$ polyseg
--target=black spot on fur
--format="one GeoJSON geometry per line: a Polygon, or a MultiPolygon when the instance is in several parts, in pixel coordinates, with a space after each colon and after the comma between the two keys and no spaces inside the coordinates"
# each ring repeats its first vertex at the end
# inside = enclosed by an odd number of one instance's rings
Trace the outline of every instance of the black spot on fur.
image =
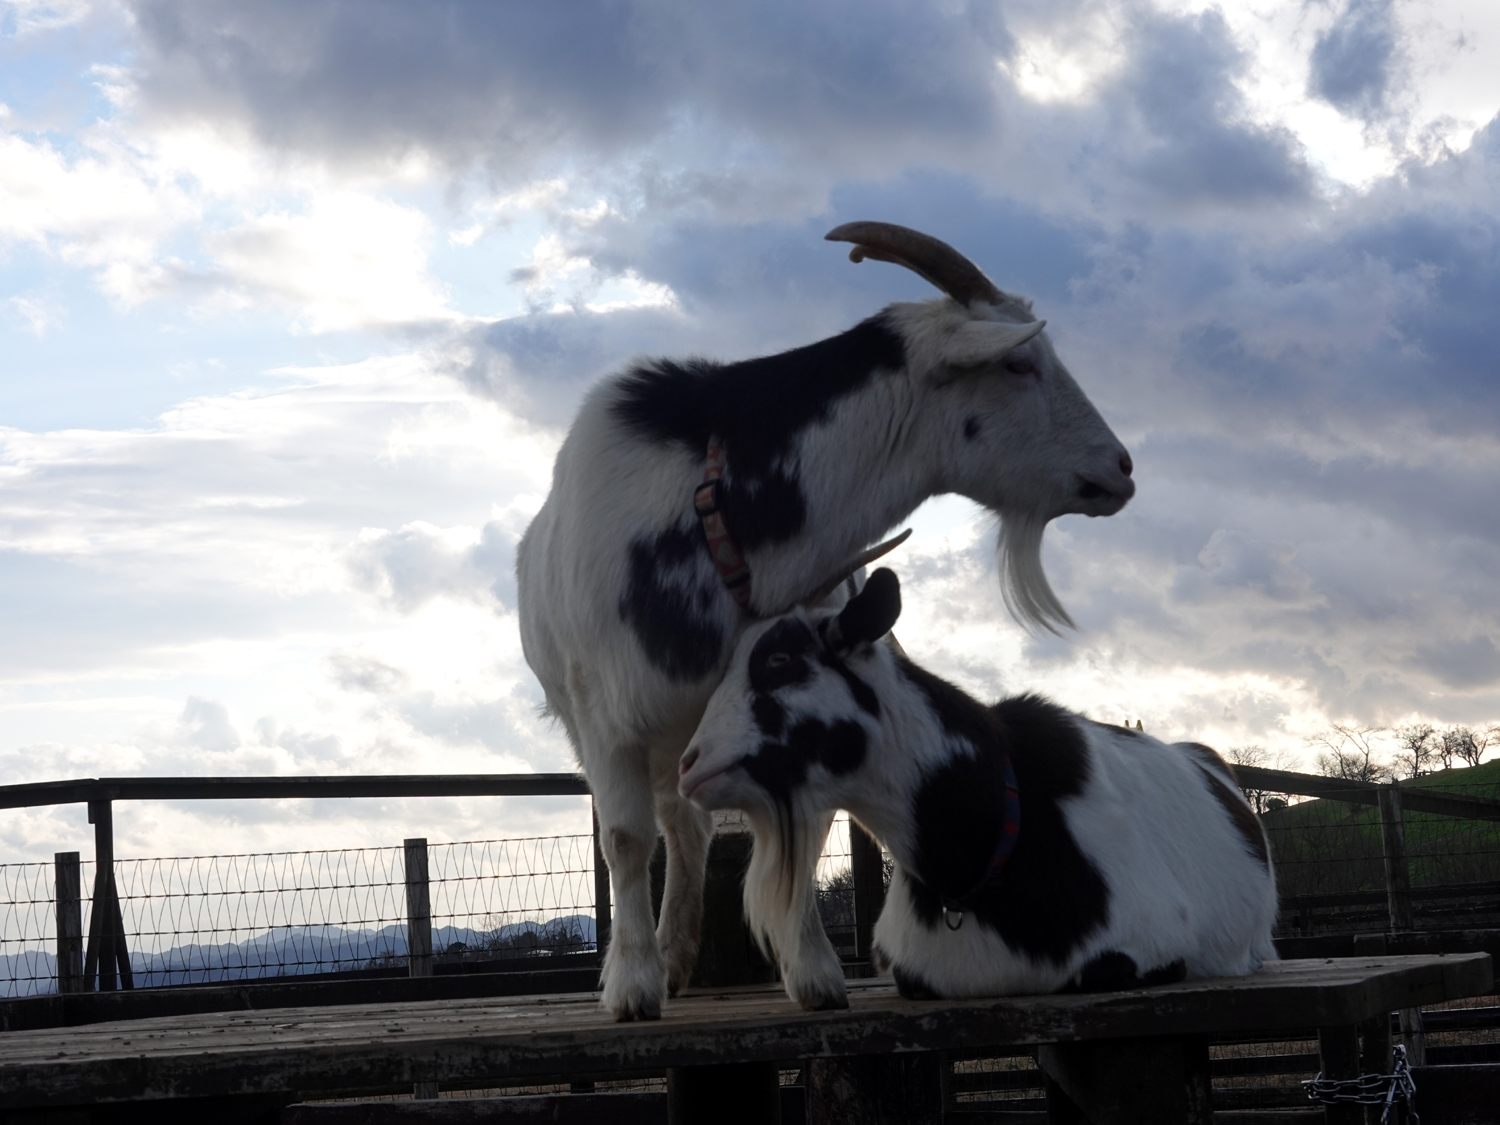
{"type": "MultiPolygon", "coordinates": [[[[755,782],[781,804],[789,804],[790,791],[804,781],[811,761],[804,749],[800,749],[790,741],[764,743],[756,752],[741,759],[741,765],[755,782]]],[[[798,728],[792,730],[795,737],[798,728]]]]}
{"type": "Polygon", "coordinates": [[[1165,984],[1176,983],[1186,979],[1187,975],[1185,960],[1179,959],[1168,964],[1152,969],[1142,976],[1141,983],[1147,987],[1165,984]]]}
{"type": "Polygon", "coordinates": [[[720,492],[725,518],[743,550],[786,540],[801,531],[806,521],[806,502],[793,468],[784,463],[802,429],[827,418],[838,399],[862,389],[877,373],[897,371],[906,365],[903,339],[878,315],[837,336],[778,355],[725,364],[702,360],[659,360],[633,368],[622,380],[620,396],[613,407],[614,416],[647,441],[680,446],[700,454],[714,434],[723,441],[729,466],[720,492]]]}
{"type": "Polygon", "coordinates": [[[978,416],[971,416],[966,419],[963,430],[964,436],[967,440],[973,440],[978,436],[981,426],[978,416]]]}
{"type": "Polygon", "coordinates": [[[1067,987],[1065,991],[1088,992],[1117,991],[1137,987],[1140,981],[1137,964],[1130,956],[1118,951],[1109,951],[1098,955],[1084,965],[1067,987]]]}
{"type": "Polygon", "coordinates": [[[865,681],[860,678],[840,659],[824,650],[822,655],[825,664],[839,674],[848,687],[857,705],[868,714],[878,717],[880,713],[880,705],[878,695],[865,681]]]}
{"type": "Polygon", "coordinates": [[[807,624],[794,618],[780,620],[758,639],[750,654],[748,668],[751,690],[758,695],[768,694],[787,687],[807,683],[812,677],[822,652],[821,642],[807,624]]]}
{"type": "Polygon", "coordinates": [[[1270,859],[1263,829],[1258,819],[1239,793],[1233,789],[1213,770],[1200,762],[1199,767],[1207,780],[1211,791],[1224,809],[1244,841],[1250,854],[1270,869],[1270,859]]]}
{"type": "Polygon", "coordinates": [[[932,986],[918,974],[900,965],[895,965],[890,969],[900,995],[906,1000],[936,1000],[941,998],[932,986]]]}
{"type": "Polygon", "coordinates": [[[1231,782],[1237,784],[1237,779],[1232,766],[1221,756],[1210,747],[1196,742],[1184,742],[1173,745],[1185,750],[1196,759],[1201,766],[1216,771],[1225,777],[1231,782]]]}
{"type": "Polygon", "coordinates": [[[690,681],[701,679],[718,669],[725,636],[718,605],[721,590],[720,581],[704,548],[701,527],[694,521],[666,531],[653,539],[634,539],[629,546],[627,586],[619,602],[620,617],[630,625],[650,662],[675,680],[690,681]]]}
{"type": "Polygon", "coordinates": [[[838,777],[851,772],[862,764],[866,755],[867,738],[864,729],[858,724],[847,720],[835,723],[829,729],[819,757],[829,771],[838,777]]]}
{"type": "Polygon", "coordinates": [[[967,742],[975,753],[956,755],[924,777],[911,805],[917,829],[916,868],[909,881],[915,913],[929,928],[942,925],[942,906],[971,892],[981,882],[1000,839],[1003,792],[1002,753],[1009,753],[1020,791],[1021,827],[1016,846],[999,875],[968,903],[976,921],[997,931],[1010,946],[1059,965],[1109,918],[1109,893],[1102,877],[1080,849],[1066,826],[1059,801],[1080,792],[1090,773],[1087,748],[1074,716],[1044,699],[1026,694],[986,708],[952,685],[903,660],[897,660],[903,674],[924,692],[950,736],[967,742]]]}
{"type": "Polygon", "coordinates": [[[1084,993],[1117,991],[1177,982],[1186,978],[1186,968],[1184,960],[1178,960],[1140,974],[1136,962],[1128,955],[1118,951],[1107,951],[1090,960],[1068,984],[1058,991],[1069,993],[1084,993]]]}
{"type": "Polygon", "coordinates": [[[774,696],[767,694],[755,696],[752,703],[752,712],[758,728],[766,739],[780,740],[785,732],[786,714],[785,709],[774,696]]]}

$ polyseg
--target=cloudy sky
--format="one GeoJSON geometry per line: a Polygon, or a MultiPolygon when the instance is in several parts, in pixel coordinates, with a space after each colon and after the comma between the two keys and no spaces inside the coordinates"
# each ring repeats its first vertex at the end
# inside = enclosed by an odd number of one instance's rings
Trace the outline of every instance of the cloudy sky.
{"type": "MultiPolygon", "coordinates": [[[[561,770],[571,767],[564,739],[542,722],[516,634],[513,547],[547,490],[552,456],[588,383],[641,352],[737,358],[803,344],[929,289],[917,277],[881,264],[854,265],[821,234],[851,218],[901,221],[954,242],[1006,288],[1031,296],[1075,375],[1134,454],[1139,497],[1111,520],[1065,517],[1048,531],[1048,571],[1082,629],[1068,638],[1030,639],[1005,617],[994,576],[992,525],[966,501],[932,502],[898,557],[909,611],[897,631],[912,655],[983,695],[1036,687],[1105,721],[1140,717],[1151,732],[1308,757],[1306,738],[1332,722],[1486,724],[1500,719],[1500,119],[1500,6],[1464,0],[927,0],[716,5],[669,0],[598,0],[562,5],[323,0],[0,1],[0,773],[7,782],[99,775],[561,770]]],[[[121,855],[471,838],[582,828],[579,800],[125,806],[115,814],[121,855]]],[[[0,849],[12,860],[88,845],[81,808],[0,813],[0,849]]]]}

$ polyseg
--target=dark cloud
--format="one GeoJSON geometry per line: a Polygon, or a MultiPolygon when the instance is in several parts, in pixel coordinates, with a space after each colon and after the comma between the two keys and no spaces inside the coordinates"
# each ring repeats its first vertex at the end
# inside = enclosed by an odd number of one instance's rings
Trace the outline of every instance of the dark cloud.
{"type": "Polygon", "coordinates": [[[1219,11],[1212,10],[1191,18],[1145,17],[1140,23],[1130,65],[1115,92],[1123,97],[1109,100],[1119,114],[1134,114],[1144,142],[1136,155],[1127,149],[1111,152],[1162,200],[1233,202],[1306,198],[1312,179],[1294,138],[1286,131],[1247,124],[1241,98],[1232,81],[1244,68],[1244,56],[1219,11]]]}
{"type": "Polygon", "coordinates": [[[1008,41],[991,4],[912,7],[892,1],[807,5],[790,2],[737,6],[595,0],[559,5],[370,2],[273,0],[250,9],[226,0],[141,0],[133,5],[141,37],[140,88],[149,112],[236,117],[271,142],[316,153],[382,155],[417,148],[460,163],[478,157],[507,175],[565,145],[583,145],[597,154],[614,153],[682,125],[684,118],[706,114],[727,125],[790,133],[807,141],[855,133],[864,138],[913,129],[971,133],[992,117],[993,57],[1008,41]]]}
{"type": "Polygon", "coordinates": [[[1379,115],[1385,108],[1397,51],[1397,39],[1391,0],[1350,0],[1334,24],[1317,38],[1310,60],[1309,91],[1347,114],[1369,120],[1379,115]]]}

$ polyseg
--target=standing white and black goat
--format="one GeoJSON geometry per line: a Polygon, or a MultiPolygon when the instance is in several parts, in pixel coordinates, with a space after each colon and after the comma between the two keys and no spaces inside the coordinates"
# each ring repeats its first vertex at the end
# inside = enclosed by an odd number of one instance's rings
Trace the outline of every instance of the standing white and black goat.
{"type": "Polygon", "coordinates": [[[778,949],[794,948],[829,811],[845,808],[887,848],[895,862],[888,897],[875,929],[876,957],[909,999],[1119,988],[1196,976],[1246,974],[1277,958],[1271,936],[1278,901],[1264,833],[1222,758],[1198,743],[1165,744],[1141,732],[1093,722],[1035,695],[1018,695],[988,707],[879,643],[900,613],[899,582],[882,568],[841,611],[798,609],[748,629],[680,765],[679,794],[704,808],[744,809],[757,837],[744,895],[750,920],[778,949]]]}
{"type": "MultiPolygon", "coordinates": [[[[699,360],[642,362],[592,388],[557,457],[550,494],[519,546],[518,571],[521,634],[526,657],[571,739],[594,794],[613,889],[614,927],[604,969],[604,1004],[618,1019],[656,1018],[664,995],[685,985],[697,956],[710,817],[677,795],[677,763],[747,624],[799,603],[857,564],[860,550],[936,493],[961,493],[999,514],[1003,589],[1013,613],[1046,627],[1069,620],[1042,573],[1039,548],[1046,522],[1065,513],[1112,515],[1134,494],[1129,456],[1056,356],[1028,302],[1002,293],[967,259],[939,240],[888,224],[854,222],[827,237],[856,243],[851,258],[872,257],[905,265],[939,286],[948,298],[892,306],[842,334],[781,355],[728,364],[699,360]],[[659,824],[666,837],[668,860],[661,921],[653,933],[647,871],[659,824]]],[[[809,1008],[845,1005],[843,975],[808,894],[797,948],[777,948],[789,993],[809,1008]]]]}

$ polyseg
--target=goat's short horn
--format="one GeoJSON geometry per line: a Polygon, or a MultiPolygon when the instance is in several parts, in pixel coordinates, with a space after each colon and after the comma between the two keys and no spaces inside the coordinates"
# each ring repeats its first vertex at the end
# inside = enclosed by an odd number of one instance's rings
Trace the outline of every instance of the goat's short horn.
{"type": "Polygon", "coordinates": [[[998,305],[1005,297],[975,264],[948,244],[934,237],[900,225],[869,221],[857,221],[840,225],[825,235],[825,240],[854,242],[849,258],[856,263],[868,257],[901,265],[915,272],[960,303],[967,305],[977,301],[998,305]]]}
{"type": "Polygon", "coordinates": [[[911,536],[912,530],[908,528],[896,536],[864,551],[842,564],[831,579],[820,585],[814,593],[804,600],[804,604],[815,605],[827,597],[842,583],[863,567],[888,553],[904,542],[911,536]]]}

